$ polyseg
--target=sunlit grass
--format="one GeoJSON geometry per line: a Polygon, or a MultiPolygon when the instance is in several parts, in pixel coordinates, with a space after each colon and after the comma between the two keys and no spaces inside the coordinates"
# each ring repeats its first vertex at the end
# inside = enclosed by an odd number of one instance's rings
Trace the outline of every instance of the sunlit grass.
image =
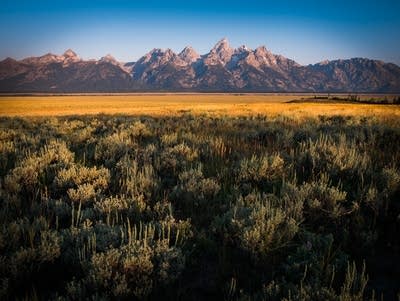
{"type": "Polygon", "coordinates": [[[174,115],[180,115],[184,113],[198,114],[223,115],[229,115],[234,116],[259,114],[273,116],[287,114],[292,116],[345,115],[351,116],[360,115],[396,118],[400,115],[400,106],[387,105],[332,103],[287,103],[292,100],[298,99],[299,95],[218,94],[166,94],[164,95],[115,95],[111,96],[103,95],[55,96],[9,96],[0,98],[0,116],[55,116],[97,114],[116,114],[161,116],[174,115]]]}

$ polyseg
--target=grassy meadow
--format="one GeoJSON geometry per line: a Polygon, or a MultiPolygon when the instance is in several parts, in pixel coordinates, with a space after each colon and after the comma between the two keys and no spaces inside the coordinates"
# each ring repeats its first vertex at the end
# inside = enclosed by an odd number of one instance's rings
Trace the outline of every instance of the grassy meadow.
{"type": "Polygon", "coordinates": [[[292,102],[299,95],[222,95],[170,94],[166,95],[86,96],[0,96],[0,300],[322,300],[355,301],[368,300],[398,300],[400,272],[400,106],[379,104],[292,102]]]}
{"type": "MultiPolygon", "coordinates": [[[[238,116],[259,114],[272,116],[283,115],[302,117],[324,115],[381,116],[393,116],[397,118],[400,114],[400,106],[373,104],[358,104],[341,102],[319,103],[315,101],[305,101],[311,94],[184,94],[153,94],[131,95],[92,95],[49,96],[6,96],[0,97],[0,116],[54,116],[100,114],[117,114],[163,116],[179,115],[183,113],[200,114],[207,114],[217,116],[238,116]]],[[[379,98],[379,95],[359,95],[361,99],[379,98]]],[[[386,96],[390,99],[396,96],[386,96]]]]}

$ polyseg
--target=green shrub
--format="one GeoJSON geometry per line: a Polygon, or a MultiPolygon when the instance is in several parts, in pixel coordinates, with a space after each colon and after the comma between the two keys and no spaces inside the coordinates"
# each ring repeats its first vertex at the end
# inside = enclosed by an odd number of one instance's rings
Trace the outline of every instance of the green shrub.
{"type": "Polygon", "coordinates": [[[284,161],[279,154],[275,154],[270,156],[266,155],[260,157],[255,155],[254,155],[249,159],[246,158],[241,160],[239,169],[237,179],[238,184],[243,185],[254,185],[260,188],[268,187],[282,180],[284,176],[284,161]]]}
{"type": "MultiPolygon", "coordinates": [[[[216,198],[217,195],[220,190],[220,185],[214,178],[205,178],[202,171],[202,165],[200,165],[195,169],[191,169],[184,171],[179,174],[179,179],[177,184],[172,191],[172,196],[175,201],[174,204],[179,211],[180,209],[184,217],[193,216],[199,210],[206,210],[215,206],[216,198]]],[[[194,220],[199,221],[203,219],[199,217],[194,217],[194,220]]],[[[208,218],[208,214],[203,214],[204,220],[208,218]]]]}
{"type": "Polygon", "coordinates": [[[61,196],[66,192],[70,200],[77,203],[85,203],[93,200],[101,195],[108,187],[110,179],[110,173],[108,169],[94,167],[90,168],[83,166],[74,165],[68,168],[60,170],[54,180],[54,184],[61,196]]]}
{"type": "Polygon", "coordinates": [[[108,167],[114,166],[118,162],[120,158],[129,153],[133,144],[128,132],[118,132],[100,139],[97,144],[95,149],[95,153],[94,157],[96,161],[100,162],[108,167]]]}
{"type": "Polygon", "coordinates": [[[142,198],[148,201],[155,194],[157,189],[158,189],[159,181],[152,165],[146,164],[140,168],[137,161],[126,158],[117,163],[117,169],[120,170],[120,191],[124,194],[131,197],[136,198],[142,198]]]}
{"type": "Polygon", "coordinates": [[[341,135],[338,142],[335,142],[330,136],[322,135],[315,141],[310,140],[300,144],[297,161],[297,167],[298,173],[304,175],[307,180],[310,175],[314,175],[318,176],[322,173],[327,173],[330,177],[347,185],[352,186],[356,180],[367,175],[368,168],[371,161],[367,153],[353,142],[347,140],[346,136],[341,135]]]}
{"type": "Polygon", "coordinates": [[[44,186],[49,185],[52,181],[56,173],[61,169],[69,166],[73,163],[74,157],[73,153],[70,152],[64,142],[52,141],[46,145],[37,153],[29,155],[18,164],[5,178],[5,187],[8,192],[32,197],[44,186]]]}
{"type": "Polygon", "coordinates": [[[289,245],[299,229],[301,218],[296,212],[289,209],[285,206],[291,206],[287,203],[281,202],[276,196],[256,193],[252,193],[244,197],[240,197],[236,203],[226,215],[229,224],[229,228],[233,231],[232,235],[236,236],[239,245],[246,250],[257,260],[264,260],[273,252],[275,252],[289,245]]]}
{"type": "Polygon", "coordinates": [[[21,219],[2,227],[0,243],[0,277],[2,284],[0,291],[2,299],[11,298],[20,294],[19,288],[26,286],[26,281],[36,282],[35,277],[45,268],[51,266],[60,255],[60,238],[57,231],[51,230],[47,221],[42,217],[33,219],[32,223],[26,219],[21,219]]]}
{"type": "Polygon", "coordinates": [[[106,293],[109,298],[121,298],[134,296],[140,299],[146,298],[156,286],[163,286],[175,281],[179,276],[183,269],[185,260],[181,250],[175,246],[169,246],[168,240],[152,240],[150,237],[137,240],[133,240],[128,244],[119,248],[113,248],[101,253],[95,253],[90,260],[90,265],[87,266],[86,276],[82,281],[87,290],[91,289],[99,293],[106,293]]]}
{"type": "Polygon", "coordinates": [[[174,172],[177,170],[182,170],[188,163],[192,162],[198,158],[198,154],[196,150],[194,150],[184,143],[182,143],[172,147],[168,147],[161,153],[160,158],[160,164],[161,168],[167,172],[174,172]]]}

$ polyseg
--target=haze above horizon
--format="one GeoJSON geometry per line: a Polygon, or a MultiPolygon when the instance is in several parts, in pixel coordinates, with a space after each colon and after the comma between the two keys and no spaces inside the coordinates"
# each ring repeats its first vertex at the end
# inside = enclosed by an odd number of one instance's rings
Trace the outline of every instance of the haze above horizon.
{"type": "Polygon", "coordinates": [[[70,47],[84,59],[99,58],[109,53],[121,61],[134,61],[153,48],[170,48],[177,53],[189,44],[201,54],[207,53],[217,41],[226,36],[234,48],[244,44],[253,49],[261,45],[266,45],[272,52],[283,55],[305,65],[325,60],[342,59],[354,57],[366,57],[400,64],[400,19],[398,15],[400,8],[400,2],[386,0],[378,1],[316,1],[312,0],[271,2],[263,1],[240,2],[236,1],[189,1],[172,0],[167,2],[151,0],[144,2],[122,0],[87,2],[73,0],[49,1],[4,0],[0,8],[0,60],[9,57],[19,59],[30,56],[38,56],[49,52],[60,54],[70,47]]]}

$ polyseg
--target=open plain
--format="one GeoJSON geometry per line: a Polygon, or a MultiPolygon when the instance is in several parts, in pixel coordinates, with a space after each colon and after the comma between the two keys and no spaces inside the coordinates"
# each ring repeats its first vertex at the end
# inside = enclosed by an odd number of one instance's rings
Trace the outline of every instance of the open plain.
{"type": "MultiPolygon", "coordinates": [[[[274,116],[283,114],[293,116],[345,115],[350,116],[362,115],[386,117],[398,117],[400,113],[400,106],[376,104],[365,104],[337,102],[291,102],[295,100],[309,98],[312,94],[178,94],[167,94],[143,94],[109,95],[94,94],[78,95],[65,95],[49,96],[45,95],[29,96],[6,96],[0,97],[0,116],[56,116],[106,114],[141,115],[161,116],[172,115],[180,115],[184,113],[197,114],[208,114],[216,116],[242,116],[258,114],[274,116]]],[[[384,97],[381,95],[360,95],[360,99],[366,99],[384,97]]],[[[389,99],[396,96],[388,95],[389,99]]]]}

